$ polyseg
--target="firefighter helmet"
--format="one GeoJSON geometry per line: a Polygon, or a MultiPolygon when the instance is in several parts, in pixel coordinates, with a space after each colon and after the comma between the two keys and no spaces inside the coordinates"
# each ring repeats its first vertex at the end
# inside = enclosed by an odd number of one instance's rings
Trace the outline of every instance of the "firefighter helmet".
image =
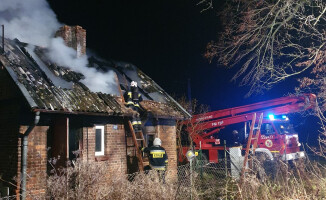
{"type": "Polygon", "coordinates": [[[153,142],[153,145],[156,146],[161,146],[162,142],[159,138],[155,138],[153,142]]]}
{"type": "Polygon", "coordinates": [[[132,81],[131,83],[131,87],[137,87],[137,82],[136,81],[132,81]]]}

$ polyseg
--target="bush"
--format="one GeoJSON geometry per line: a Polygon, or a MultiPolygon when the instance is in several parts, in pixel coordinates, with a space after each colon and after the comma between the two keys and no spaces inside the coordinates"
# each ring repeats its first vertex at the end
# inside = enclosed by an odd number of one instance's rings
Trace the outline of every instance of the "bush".
{"type": "Polygon", "coordinates": [[[177,186],[173,184],[165,183],[165,184],[160,180],[156,171],[150,171],[146,173],[137,173],[130,175],[111,173],[107,170],[107,162],[101,162],[96,163],[92,162],[87,162],[78,159],[68,164],[67,168],[61,168],[57,170],[53,170],[47,181],[47,198],[50,199],[93,199],[122,199],[126,200],[137,199],[147,200],[154,199],[175,199],[177,186]]]}

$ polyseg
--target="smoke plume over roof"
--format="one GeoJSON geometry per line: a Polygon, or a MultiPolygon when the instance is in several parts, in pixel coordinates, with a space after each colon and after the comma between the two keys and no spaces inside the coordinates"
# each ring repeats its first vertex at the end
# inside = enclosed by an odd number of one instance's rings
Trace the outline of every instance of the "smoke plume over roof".
{"type": "Polygon", "coordinates": [[[116,94],[116,85],[114,77],[115,75],[113,71],[110,71],[106,73],[96,71],[95,69],[87,67],[88,65],[88,60],[86,55],[78,58],[75,50],[66,46],[61,38],[53,38],[56,31],[63,25],[57,19],[55,14],[51,9],[47,1],[45,0],[1,0],[0,7],[0,24],[5,24],[5,36],[12,39],[16,38],[23,42],[24,42],[49,48],[49,57],[51,60],[59,65],[64,66],[81,73],[85,76],[85,79],[81,81],[92,91],[97,92],[102,92],[112,94],[116,94]]]}

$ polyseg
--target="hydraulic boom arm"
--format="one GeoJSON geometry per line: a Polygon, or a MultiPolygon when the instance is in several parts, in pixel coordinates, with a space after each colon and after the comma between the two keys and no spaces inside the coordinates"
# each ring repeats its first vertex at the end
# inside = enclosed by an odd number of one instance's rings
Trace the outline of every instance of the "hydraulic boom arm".
{"type": "Polygon", "coordinates": [[[192,124],[187,128],[187,132],[190,133],[193,140],[196,143],[200,141],[203,143],[212,142],[213,140],[208,137],[215,133],[219,132],[219,130],[229,125],[247,121],[252,120],[253,113],[257,113],[258,116],[262,112],[265,118],[270,113],[277,115],[287,114],[307,110],[315,107],[316,103],[316,96],[313,94],[301,94],[303,95],[295,96],[283,97],[271,100],[256,103],[238,107],[216,111],[206,113],[198,115],[194,115],[191,120],[185,121],[184,124],[186,125],[192,124]]]}

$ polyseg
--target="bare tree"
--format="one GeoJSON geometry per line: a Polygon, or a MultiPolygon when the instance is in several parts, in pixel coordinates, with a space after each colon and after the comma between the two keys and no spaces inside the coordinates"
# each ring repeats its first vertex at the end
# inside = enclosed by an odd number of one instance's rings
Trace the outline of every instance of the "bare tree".
{"type": "MultiPolygon", "coordinates": [[[[211,60],[216,59],[221,64],[229,68],[238,68],[237,73],[233,76],[232,81],[240,80],[240,85],[249,85],[250,89],[247,95],[263,91],[291,77],[299,79],[299,83],[295,90],[296,93],[311,92],[317,94],[319,106],[316,109],[316,115],[320,118],[321,132],[319,140],[320,143],[319,154],[325,157],[326,147],[326,118],[324,114],[326,108],[326,1],[322,0],[226,0],[223,9],[220,13],[221,20],[224,28],[217,41],[208,43],[205,57],[211,60]]],[[[212,8],[211,4],[213,0],[204,0],[201,4],[207,5],[207,9],[212,8]]]]}
{"type": "Polygon", "coordinates": [[[240,68],[231,80],[236,80],[240,79],[240,85],[251,85],[248,95],[265,89],[269,89],[274,85],[290,77],[298,75],[302,75],[311,77],[302,80],[301,89],[305,86],[313,86],[313,80],[318,80],[318,84],[323,84],[319,72],[324,71],[325,65],[325,44],[326,40],[325,33],[326,17],[325,13],[326,9],[326,3],[321,0],[227,0],[223,10],[220,14],[224,25],[224,30],[221,34],[218,41],[208,43],[207,48],[206,57],[211,60],[217,58],[218,62],[230,68],[235,66],[240,68]],[[310,70],[311,74],[305,72],[310,70]]]}

